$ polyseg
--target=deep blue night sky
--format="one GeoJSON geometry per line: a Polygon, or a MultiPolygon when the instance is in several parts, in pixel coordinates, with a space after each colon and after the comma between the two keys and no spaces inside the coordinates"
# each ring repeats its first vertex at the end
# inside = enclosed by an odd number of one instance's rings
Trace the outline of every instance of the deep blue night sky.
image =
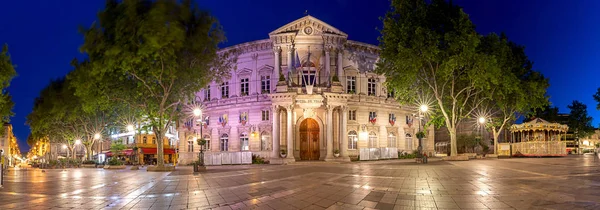
{"type": "MultiPolygon", "coordinates": [[[[480,33],[505,32],[513,41],[526,46],[526,52],[535,63],[534,67],[550,79],[551,86],[548,91],[552,103],[560,108],[560,112],[568,112],[567,105],[577,99],[588,105],[588,112],[594,119],[593,125],[597,127],[600,121],[600,112],[595,109],[596,104],[591,97],[600,85],[599,60],[600,54],[600,26],[600,15],[597,11],[600,6],[600,1],[571,1],[568,5],[565,1],[549,0],[532,0],[528,1],[512,0],[453,0],[458,4],[470,15],[480,33]]],[[[14,115],[12,122],[23,153],[27,152],[29,147],[25,142],[30,129],[25,124],[25,117],[31,112],[34,99],[51,79],[63,76],[71,70],[70,61],[76,57],[81,57],[78,48],[82,42],[82,37],[77,31],[79,25],[88,26],[96,19],[96,14],[103,8],[104,0],[63,0],[55,1],[36,0],[32,1],[11,1],[3,3],[3,10],[0,14],[0,43],[8,43],[13,62],[17,67],[18,77],[14,79],[9,89],[15,102],[14,115]]],[[[331,0],[277,1],[255,0],[251,1],[199,0],[200,6],[211,11],[221,22],[228,38],[223,47],[260,39],[268,38],[268,33],[285,24],[303,16],[306,9],[313,16],[349,34],[349,39],[375,44],[380,33],[375,29],[382,26],[379,17],[384,15],[389,7],[388,0],[331,0]]]]}

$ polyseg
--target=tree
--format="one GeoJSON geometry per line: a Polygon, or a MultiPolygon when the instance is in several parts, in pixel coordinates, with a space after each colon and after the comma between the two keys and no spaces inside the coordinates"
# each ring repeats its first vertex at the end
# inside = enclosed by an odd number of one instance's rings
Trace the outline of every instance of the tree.
{"type": "Polygon", "coordinates": [[[434,102],[432,122],[438,126],[445,125],[448,129],[451,142],[451,156],[457,156],[456,130],[458,124],[480,107],[485,100],[484,92],[489,91],[500,82],[499,78],[501,73],[492,56],[485,53],[481,53],[479,48],[481,36],[475,31],[475,27],[461,8],[442,0],[427,1],[423,0],[392,0],[391,9],[383,19],[383,28],[379,39],[381,48],[380,59],[377,65],[377,72],[386,76],[386,85],[396,93],[396,98],[405,102],[415,101],[420,95],[433,98],[434,102]]]}
{"type": "Polygon", "coordinates": [[[10,95],[7,90],[9,86],[11,81],[16,75],[15,67],[12,63],[10,56],[8,52],[8,45],[5,44],[2,49],[0,53],[0,117],[2,122],[6,123],[10,122],[10,118],[15,114],[12,111],[14,104],[10,95]]]}
{"type": "Polygon", "coordinates": [[[599,104],[596,105],[596,109],[599,110],[600,110],[600,88],[598,88],[596,93],[593,96],[594,100],[599,104]]]}
{"type": "Polygon", "coordinates": [[[488,122],[486,122],[486,126],[492,130],[494,141],[494,153],[497,154],[498,144],[498,139],[501,132],[513,122],[521,116],[526,116],[531,110],[542,108],[549,103],[546,94],[546,90],[549,86],[548,80],[540,73],[532,69],[532,63],[525,54],[524,47],[518,45],[508,40],[504,33],[500,36],[491,34],[482,38],[482,42],[480,46],[481,50],[489,55],[494,56],[498,65],[503,72],[499,77],[500,82],[491,91],[487,91],[488,97],[487,103],[491,110],[488,122]]]}
{"type": "MultiPolygon", "coordinates": [[[[87,54],[87,60],[80,63],[81,67],[76,69],[74,78],[77,95],[83,98],[86,109],[92,109],[102,106],[125,104],[144,113],[144,119],[159,140],[163,139],[169,126],[176,126],[176,122],[182,117],[182,107],[186,99],[190,98],[198,91],[216,78],[226,77],[234,64],[233,53],[218,53],[218,44],[225,40],[222,30],[216,19],[207,12],[199,10],[190,0],[180,2],[172,0],[142,1],[113,1],[106,2],[105,10],[98,14],[99,23],[82,30],[85,41],[80,50],[87,54]]],[[[158,167],[163,167],[164,161],[163,143],[157,145],[157,159],[158,167]]]]}
{"type": "Polygon", "coordinates": [[[526,122],[533,120],[535,118],[541,118],[549,122],[558,122],[560,121],[559,116],[559,108],[554,106],[552,106],[548,104],[542,107],[532,109],[527,119],[523,120],[526,122]]]}
{"type": "Polygon", "coordinates": [[[594,127],[591,125],[593,118],[587,114],[587,106],[584,104],[576,100],[574,100],[571,105],[568,105],[570,112],[568,119],[568,125],[570,130],[574,132],[575,137],[578,139],[588,137],[594,133],[594,127]]]}

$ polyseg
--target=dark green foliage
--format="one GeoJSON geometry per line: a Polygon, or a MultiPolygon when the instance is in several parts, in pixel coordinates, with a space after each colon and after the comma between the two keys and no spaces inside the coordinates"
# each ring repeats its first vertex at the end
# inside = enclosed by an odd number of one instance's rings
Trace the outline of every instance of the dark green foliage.
{"type": "MultiPolygon", "coordinates": [[[[225,40],[224,34],[217,20],[207,12],[199,10],[190,0],[177,1],[169,0],[145,1],[113,1],[106,2],[105,9],[98,14],[99,21],[90,27],[81,30],[84,35],[84,43],[80,50],[86,54],[88,59],[82,62],[76,61],[78,67],[71,76],[75,82],[76,90],[75,94],[83,99],[85,108],[90,110],[106,107],[112,107],[124,104],[146,117],[142,120],[148,124],[147,128],[153,131],[157,139],[162,139],[170,126],[175,126],[174,122],[190,116],[183,111],[186,101],[195,101],[194,94],[214,79],[227,78],[234,67],[236,51],[218,52],[218,44],[225,40]]],[[[164,164],[163,144],[157,144],[157,160],[159,167],[164,164]]]]}
{"type": "Polygon", "coordinates": [[[587,106],[584,104],[576,100],[574,100],[571,105],[567,105],[570,110],[568,121],[569,130],[573,132],[577,139],[588,137],[594,133],[594,127],[591,125],[593,118],[587,114],[587,106]]]}
{"type": "Polygon", "coordinates": [[[252,157],[252,164],[264,164],[268,162],[266,161],[265,161],[263,157],[261,157],[258,155],[253,154],[252,157]]]}
{"type": "Polygon", "coordinates": [[[120,159],[119,161],[119,158],[113,157],[114,158],[110,158],[108,162],[108,165],[115,166],[123,165],[123,163],[120,159]]]}
{"type": "Polygon", "coordinates": [[[593,96],[594,100],[599,104],[596,105],[596,109],[599,110],[600,110],[600,88],[598,88],[596,93],[593,96]]]}
{"type": "Polygon", "coordinates": [[[84,164],[96,164],[96,162],[92,160],[85,160],[81,163],[84,164]]]}
{"type": "Polygon", "coordinates": [[[546,104],[548,105],[542,107],[533,109],[528,116],[529,117],[523,121],[526,122],[533,120],[535,118],[540,118],[550,122],[558,123],[560,122],[559,113],[559,108],[554,106],[551,106],[550,104],[546,104]]]}
{"type": "Polygon", "coordinates": [[[479,47],[481,36],[475,31],[475,27],[468,17],[461,8],[446,1],[440,0],[427,1],[423,0],[393,0],[389,11],[383,19],[380,41],[381,52],[376,72],[386,76],[386,86],[393,90],[400,101],[413,102],[420,98],[433,98],[432,118],[437,119],[435,123],[443,123],[448,129],[452,147],[451,155],[456,155],[456,129],[461,120],[471,115],[481,104],[485,92],[489,91],[499,83],[501,72],[493,57],[487,53],[483,53],[479,47]]]}
{"type": "Polygon", "coordinates": [[[110,151],[116,156],[116,155],[120,155],[121,153],[126,147],[124,144],[120,143],[112,143],[110,147],[110,151]]]}
{"type": "MultiPolygon", "coordinates": [[[[0,119],[2,123],[9,123],[11,118],[14,114],[12,110],[14,103],[7,89],[9,86],[12,80],[17,74],[15,70],[15,66],[12,63],[8,49],[8,45],[5,44],[0,52],[0,115],[0,119]]],[[[5,129],[0,129],[0,133],[5,129]]]]}
{"type": "Polygon", "coordinates": [[[412,153],[412,154],[400,152],[398,152],[398,158],[401,159],[413,159],[417,157],[417,153],[412,153]]]}

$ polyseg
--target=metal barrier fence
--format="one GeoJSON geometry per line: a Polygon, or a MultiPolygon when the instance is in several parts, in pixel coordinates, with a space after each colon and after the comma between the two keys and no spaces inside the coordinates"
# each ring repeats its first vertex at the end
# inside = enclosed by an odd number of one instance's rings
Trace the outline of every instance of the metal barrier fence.
{"type": "Polygon", "coordinates": [[[535,156],[563,156],[567,155],[566,148],[566,142],[562,141],[530,141],[528,142],[512,143],[512,155],[535,156]]]}
{"type": "Polygon", "coordinates": [[[360,148],[359,152],[359,156],[360,160],[371,160],[390,159],[397,159],[398,157],[398,148],[388,147],[383,147],[381,148],[360,148]]]}
{"type": "Polygon", "coordinates": [[[210,165],[225,165],[248,164],[252,164],[252,152],[212,152],[208,153],[204,153],[204,161],[205,165],[209,166],[210,165]]]}

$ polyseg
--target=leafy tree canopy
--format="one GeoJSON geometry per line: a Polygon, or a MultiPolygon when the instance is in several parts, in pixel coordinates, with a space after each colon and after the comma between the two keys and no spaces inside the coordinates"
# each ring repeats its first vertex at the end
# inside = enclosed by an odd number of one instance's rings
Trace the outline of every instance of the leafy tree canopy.
{"type": "Polygon", "coordinates": [[[594,133],[594,128],[591,124],[593,119],[591,116],[588,116],[587,109],[586,105],[576,100],[574,100],[568,107],[570,110],[568,121],[569,130],[571,130],[577,138],[584,138],[589,136],[594,133]]]}
{"type": "Polygon", "coordinates": [[[471,115],[484,101],[486,96],[483,92],[490,91],[500,83],[502,73],[493,55],[481,51],[481,36],[475,31],[475,27],[467,15],[457,6],[442,0],[425,1],[421,0],[392,0],[390,10],[383,19],[383,27],[381,31],[380,44],[381,49],[380,60],[377,65],[377,72],[385,75],[387,84],[396,94],[397,99],[406,102],[416,101],[420,97],[434,99],[434,105],[433,122],[443,123],[448,129],[451,142],[451,155],[457,155],[456,134],[456,129],[461,120],[471,115]]]}
{"type": "Polygon", "coordinates": [[[0,52],[0,116],[2,123],[6,123],[10,122],[10,118],[15,114],[12,111],[14,104],[10,95],[7,90],[13,78],[17,75],[15,70],[15,66],[12,63],[10,56],[8,52],[8,45],[5,44],[0,52]]]}
{"type": "MultiPolygon", "coordinates": [[[[105,9],[98,14],[99,22],[86,29],[81,29],[85,40],[80,50],[87,54],[88,59],[81,62],[72,76],[76,90],[75,94],[82,97],[86,109],[94,109],[98,107],[112,107],[119,104],[126,104],[133,109],[141,110],[158,139],[162,139],[170,125],[182,117],[185,99],[193,100],[192,96],[211,81],[228,75],[234,61],[231,53],[218,53],[218,44],[225,40],[221,27],[215,18],[208,13],[199,9],[189,0],[180,1],[168,0],[146,1],[111,1],[107,2],[105,9]]],[[[158,144],[158,165],[162,166],[164,157],[162,144],[158,144]]]]}

